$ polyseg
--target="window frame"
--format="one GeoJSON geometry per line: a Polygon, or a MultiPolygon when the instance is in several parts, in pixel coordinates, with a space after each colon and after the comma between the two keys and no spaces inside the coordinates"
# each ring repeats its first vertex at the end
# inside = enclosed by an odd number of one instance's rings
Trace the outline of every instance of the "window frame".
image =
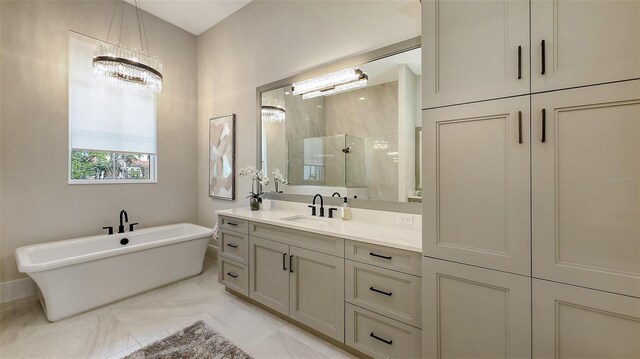
{"type": "MultiPolygon", "coordinates": [[[[75,149],[71,147],[71,142],[69,139],[68,160],[68,184],[79,184],[83,185],[100,184],[153,184],[158,183],[157,178],[157,154],[145,154],[149,156],[149,179],[76,179],[72,179],[72,154],[74,150],[87,151],[93,151],[86,149],[75,149]]],[[[112,151],[106,151],[100,150],[97,152],[114,153],[124,153],[126,152],[112,151]]]]}

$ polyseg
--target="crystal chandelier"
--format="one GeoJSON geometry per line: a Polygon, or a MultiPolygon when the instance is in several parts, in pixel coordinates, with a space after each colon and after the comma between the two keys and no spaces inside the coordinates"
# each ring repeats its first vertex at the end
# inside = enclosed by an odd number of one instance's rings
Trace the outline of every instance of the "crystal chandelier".
{"type": "Polygon", "coordinates": [[[285,121],[285,116],[286,112],[284,108],[279,106],[274,106],[264,105],[261,109],[262,121],[269,123],[279,123],[285,121]]]}
{"type": "Polygon", "coordinates": [[[146,32],[142,15],[139,10],[137,0],[135,2],[136,14],[138,25],[141,49],[129,49],[120,43],[122,24],[124,17],[125,5],[122,1],[122,10],[120,24],[120,33],[116,44],[107,43],[118,6],[117,0],[115,6],[106,40],[96,46],[92,63],[95,75],[99,80],[115,86],[139,92],[159,93],[162,88],[163,77],[161,72],[163,67],[158,58],[148,55],[148,45],[146,39],[146,32]],[[143,33],[145,41],[143,43],[143,33]]]}
{"type": "Polygon", "coordinates": [[[293,95],[302,95],[303,99],[308,99],[321,96],[326,96],[366,86],[368,81],[368,75],[357,67],[353,67],[325,74],[293,84],[293,95]]]}

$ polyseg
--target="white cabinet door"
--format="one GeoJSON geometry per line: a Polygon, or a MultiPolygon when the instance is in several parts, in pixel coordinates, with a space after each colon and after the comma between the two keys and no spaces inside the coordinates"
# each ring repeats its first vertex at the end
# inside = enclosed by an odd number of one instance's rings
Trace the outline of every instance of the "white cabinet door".
{"type": "Polygon", "coordinates": [[[542,359],[589,358],[640,358],[640,299],[557,283],[533,279],[533,357],[542,359]]]}
{"type": "Polygon", "coordinates": [[[566,0],[531,0],[532,91],[536,92],[636,78],[640,78],[640,1],[633,0],[582,1],[566,0]]]}
{"type": "Polygon", "coordinates": [[[423,111],[423,163],[425,183],[425,197],[423,203],[423,255],[526,275],[530,274],[530,145],[529,96],[511,98],[423,111]]]}
{"type": "Polygon", "coordinates": [[[501,0],[483,1],[461,0],[423,0],[422,5],[423,77],[423,109],[447,105],[530,93],[529,36],[529,0],[501,0]]]}
{"type": "Polygon", "coordinates": [[[531,279],[528,277],[428,258],[423,259],[423,357],[432,359],[439,358],[529,358],[531,354],[531,279]]]}
{"type": "Polygon", "coordinates": [[[344,259],[321,253],[291,246],[290,251],[292,258],[292,263],[290,281],[290,309],[289,316],[293,319],[344,343],[344,259]]]}
{"type": "Polygon", "coordinates": [[[265,305],[286,315],[289,315],[289,246],[284,244],[256,237],[250,237],[249,293],[249,297],[265,305]]]}
{"type": "Polygon", "coordinates": [[[532,260],[533,276],[540,278],[640,297],[640,80],[540,94],[532,96],[532,167],[533,233],[532,260]],[[543,110],[545,131],[543,132],[543,110]]]}

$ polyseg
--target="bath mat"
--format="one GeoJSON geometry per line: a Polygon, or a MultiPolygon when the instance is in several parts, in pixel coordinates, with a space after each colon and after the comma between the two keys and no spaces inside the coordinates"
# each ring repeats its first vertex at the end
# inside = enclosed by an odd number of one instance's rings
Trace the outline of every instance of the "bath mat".
{"type": "Polygon", "coordinates": [[[203,321],[198,321],[193,324],[163,339],[153,343],[125,357],[124,359],[175,359],[182,358],[205,359],[253,359],[247,354],[227,339],[207,326],[203,321]]]}

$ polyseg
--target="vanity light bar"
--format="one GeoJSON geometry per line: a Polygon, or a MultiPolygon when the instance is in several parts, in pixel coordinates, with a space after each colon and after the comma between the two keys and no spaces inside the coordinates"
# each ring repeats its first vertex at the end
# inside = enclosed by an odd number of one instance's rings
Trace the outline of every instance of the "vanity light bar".
{"type": "Polygon", "coordinates": [[[368,78],[365,73],[362,78],[358,80],[351,82],[337,85],[330,89],[324,90],[315,91],[303,94],[302,97],[304,99],[308,99],[320,96],[327,96],[338,93],[366,86],[368,82],[368,78]]]}
{"type": "Polygon", "coordinates": [[[363,71],[356,67],[352,67],[325,74],[312,78],[298,82],[293,84],[292,89],[293,95],[303,95],[309,93],[330,91],[335,89],[339,86],[367,79],[367,75],[363,71]]]}

